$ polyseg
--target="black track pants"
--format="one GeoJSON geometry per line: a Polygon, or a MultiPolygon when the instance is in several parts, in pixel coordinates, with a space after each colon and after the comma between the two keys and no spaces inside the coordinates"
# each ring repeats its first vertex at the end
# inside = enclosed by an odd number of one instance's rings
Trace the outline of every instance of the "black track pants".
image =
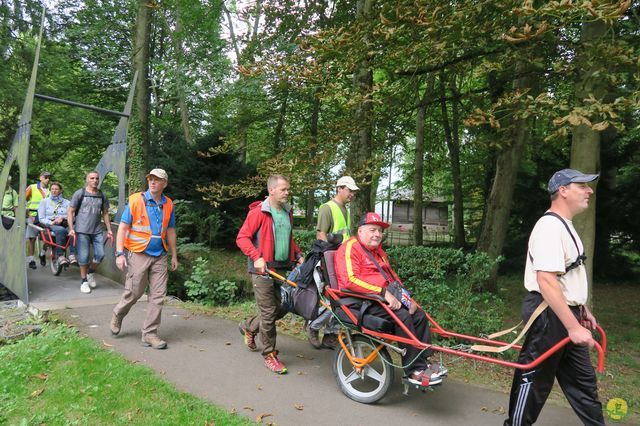
{"type": "MultiPolygon", "coordinates": [[[[556,378],[574,411],[585,425],[604,425],[602,407],[597,394],[596,374],[590,360],[588,348],[569,343],[533,370],[515,370],[510,397],[509,416],[504,425],[530,425],[535,423],[542,409],[556,378]]],[[[526,364],[531,362],[569,334],[551,308],[547,308],[535,321],[529,330],[517,362],[526,364]]],[[[524,320],[528,319],[542,300],[542,295],[531,291],[524,299],[522,311],[524,320]]],[[[576,318],[580,319],[580,307],[570,307],[576,318]]]]}

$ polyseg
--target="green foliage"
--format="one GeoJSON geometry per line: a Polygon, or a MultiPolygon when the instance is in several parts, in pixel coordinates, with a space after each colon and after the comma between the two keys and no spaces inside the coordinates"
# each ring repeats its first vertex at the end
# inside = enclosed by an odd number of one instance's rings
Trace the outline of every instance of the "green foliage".
{"type": "Polygon", "coordinates": [[[395,270],[416,299],[435,320],[446,329],[471,335],[488,334],[501,328],[503,301],[497,296],[480,290],[485,280],[489,277],[491,268],[497,261],[491,261],[485,253],[465,253],[460,250],[445,248],[417,247],[395,247],[387,250],[395,270]]]}
{"type": "Polygon", "coordinates": [[[194,300],[215,305],[223,305],[231,303],[236,299],[239,289],[238,285],[234,282],[226,279],[218,281],[210,274],[209,267],[209,261],[203,257],[198,257],[193,265],[190,278],[184,284],[187,296],[194,300]]]}
{"type": "Polygon", "coordinates": [[[219,232],[223,225],[223,221],[220,213],[209,209],[196,208],[195,203],[191,201],[183,200],[175,200],[174,204],[176,218],[180,218],[176,222],[176,228],[177,234],[182,238],[187,238],[193,243],[200,243],[212,246],[216,243],[219,232]]]}
{"type": "Polygon", "coordinates": [[[301,250],[304,256],[310,251],[312,245],[316,240],[316,230],[294,230],[294,239],[296,243],[301,250]]]}
{"type": "Polygon", "coordinates": [[[231,425],[250,424],[245,418],[237,416],[186,393],[177,391],[174,386],[159,377],[147,367],[132,363],[115,353],[106,351],[92,340],[81,336],[75,329],[59,325],[46,324],[40,334],[29,336],[13,344],[0,347],[0,424],[17,425],[49,424],[54,425],[80,424],[107,425],[192,424],[218,424],[231,425]]]}

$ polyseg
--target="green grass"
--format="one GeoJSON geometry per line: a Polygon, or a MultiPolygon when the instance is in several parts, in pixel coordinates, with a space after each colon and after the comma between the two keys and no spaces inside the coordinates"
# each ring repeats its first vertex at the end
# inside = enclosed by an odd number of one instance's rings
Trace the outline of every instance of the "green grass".
{"type": "Polygon", "coordinates": [[[143,425],[244,425],[253,423],[247,419],[212,405],[189,394],[177,391],[174,386],[156,376],[150,368],[130,363],[121,356],[104,349],[89,338],[81,337],[75,329],[51,323],[45,325],[40,334],[30,336],[18,342],[0,347],[0,424],[19,425],[128,425],[132,424],[143,425]]]}

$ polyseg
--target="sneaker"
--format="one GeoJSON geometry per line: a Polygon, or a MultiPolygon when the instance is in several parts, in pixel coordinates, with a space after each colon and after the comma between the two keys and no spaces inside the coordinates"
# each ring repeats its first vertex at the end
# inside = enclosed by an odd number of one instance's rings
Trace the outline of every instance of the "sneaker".
{"type": "Polygon", "coordinates": [[[440,364],[436,362],[430,363],[428,361],[427,368],[430,369],[439,376],[441,377],[448,376],[448,369],[440,364]]]}
{"type": "Polygon", "coordinates": [[[89,285],[92,289],[97,287],[97,284],[95,280],[94,273],[88,273],[87,276],[87,280],[89,285]]]}
{"type": "Polygon", "coordinates": [[[91,289],[88,282],[83,280],[81,285],[80,290],[83,293],[90,293],[91,291],[91,289]]]}
{"type": "Polygon", "coordinates": [[[69,262],[66,257],[63,256],[59,256],[57,260],[58,264],[61,265],[68,265],[69,263],[69,262]]]}
{"type": "Polygon", "coordinates": [[[73,265],[77,265],[78,263],[76,256],[73,254],[71,254],[68,258],[70,264],[73,265]]]}
{"type": "Polygon", "coordinates": [[[44,252],[41,252],[39,256],[39,258],[41,266],[46,266],[46,257],[44,252]]]}
{"type": "Polygon", "coordinates": [[[256,351],[257,347],[255,339],[255,335],[250,332],[242,326],[242,322],[240,325],[239,323],[239,329],[240,333],[243,337],[244,344],[252,351],[256,351]]]}
{"type": "Polygon", "coordinates": [[[425,370],[417,370],[408,376],[408,381],[413,384],[426,387],[428,386],[440,384],[443,378],[428,368],[425,370]]]}
{"type": "Polygon", "coordinates": [[[322,347],[330,349],[336,349],[339,343],[338,342],[338,338],[336,334],[326,334],[323,336],[322,343],[322,347]]]}
{"type": "Polygon", "coordinates": [[[283,363],[278,359],[277,355],[277,351],[274,351],[265,356],[265,366],[270,370],[278,374],[287,374],[287,369],[283,363]]]}
{"type": "Polygon", "coordinates": [[[142,345],[148,347],[150,346],[154,349],[164,349],[167,347],[167,343],[163,340],[159,338],[157,334],[146,334],[148,335],[143,335],[142,340],[142,345]]]}
{"type": "Polygon", "coordinates": [[[29,268],[33,269],[37,269],[37,268],[35,260],[31,260],[28,265],[29,267],[29,268]]]}
{"type": "Polygon", "coordinates": [[[319,336],[319,332],[320,331],[309,328],[307,334],[309,343],[316,349],[320,349],[322,348],[322,344],[320,341],[319,336]]]}
{"type": "Polygon", "coordinates": [[[110,328],[112,335],[118,335],[121,329],[122,321],[122,317],[117,316],[116,314],[112,314],[112,318],[110,324],[110,328]]]}

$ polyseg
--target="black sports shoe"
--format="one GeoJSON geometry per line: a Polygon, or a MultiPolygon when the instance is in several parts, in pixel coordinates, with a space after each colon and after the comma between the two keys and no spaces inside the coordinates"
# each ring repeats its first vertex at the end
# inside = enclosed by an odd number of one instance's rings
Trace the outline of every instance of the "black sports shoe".
{"type": "Polygon", "coordinates": [[[29,268],[33,269],[37,269],[35,260],[31,260],[28,265],[29,267],[29,268]]]}
{"type": "Polygon", "coordinates": [[[46,264],[46,256],[43,254],[42,253],[39,257],[41,266],[45,266],[46,264]]]}

